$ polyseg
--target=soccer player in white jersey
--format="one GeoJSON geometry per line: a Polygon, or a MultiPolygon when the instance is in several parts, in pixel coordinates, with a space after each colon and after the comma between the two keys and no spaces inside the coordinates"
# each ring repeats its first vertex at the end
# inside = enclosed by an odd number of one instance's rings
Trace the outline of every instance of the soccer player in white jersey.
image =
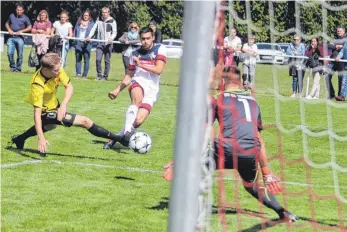
{"type": "Polygon", "coordinates": [[[160,75],[163,71],[165,67],[167,59],[166,54],[166,49],[164,45],[154,43],[154,34],[152,28],[143,28],[140,32],[141,47],[133,51],[129,64],[129,70],[119,85],[107,95],[114,101],[120,92],[130,84],[129,91],[131,99],[131,103],[126,113],[125,125],[120,134],[125,134],[120,141],[112,140],[104,144],[104,149],[110,149],[116,142],[120,142],[123,146],[128,146],[130,137],[134,133],[134,129],[139,127],[143,123],[150,113],[158,97],[159,91],[159,87],[160,75]]]}

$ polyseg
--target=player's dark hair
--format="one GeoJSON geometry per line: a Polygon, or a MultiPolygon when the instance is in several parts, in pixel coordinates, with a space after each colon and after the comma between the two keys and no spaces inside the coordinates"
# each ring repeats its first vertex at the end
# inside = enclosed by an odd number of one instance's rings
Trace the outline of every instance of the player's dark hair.
{"type": "Polygon", "coordinates": [[[223,70],[223,72],[228,73],[230,72],[236,74],[238,76],[242,75],[241,74],[240,69],[238,67],[234,66],[228,66],[230,67],[225,67],[223,70]]]}
{"type": "Polygon", "coordinates": [[[149,27],[146,27],[142,28],[139,32],[140,37],[142,34],[150,32],[152,35],[152,37],[154,33],[153,30],[149,27]]]}
{"type": "Polygon", "coordinates": [[[241,79],[241,73],[239,68],[235,66],[231,66],[229,67],[225,67],[223,70],[223,77],[226,83],[227,84],[234,83],[238,83],[241,79]]]}

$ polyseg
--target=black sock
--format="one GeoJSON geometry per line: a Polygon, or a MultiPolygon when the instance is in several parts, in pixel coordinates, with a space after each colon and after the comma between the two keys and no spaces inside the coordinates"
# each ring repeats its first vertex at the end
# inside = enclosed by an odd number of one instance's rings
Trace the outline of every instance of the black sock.
{"type": "Polygon", "coordinates": [[[122,137],[122,136],[114,134],[111,132],[107,130],[102,127],[99,126],[94,123],[93,124],[88,130],[90,133],[98,137],[100,137],[110,139],[117,141],[120,141],[122,137]]]}
{"type": "Polygon", "coordinates": [[[30,128],[22,134],[20,135],[19,135],[18,139],[25,140],[30,137],[35,136],[37,135],[36,131],[35,126],[33,126],[30,128]]]}
{"type": "Polygon", "coordinates": [[[268,197],[264,194],[266,193],[262,193],[259,195],[258,189],[255,188],[257,187],[245,187],[246,190],[255,198],[269,208],[273,210],[281,217],[283,213],[285,210],[279,203],[276,199],[272,194],[268,192],[268,197]],[[259,197],[262,197],[262,199],[259,199],[259,197]]]}
{"type": "MultiPolygon", "coordinates": [[[[38,135],[37,134],[35,127],[36,126],[33,126],[30,128],[18,137],[20,139],[25,140],[30,137],[38,135]]],[[[52,130],[56,128],[56,125],[55,125],[49,124],[51,125],[42,125],[43,134],[44,133],[48,131],[52,130]]]]}

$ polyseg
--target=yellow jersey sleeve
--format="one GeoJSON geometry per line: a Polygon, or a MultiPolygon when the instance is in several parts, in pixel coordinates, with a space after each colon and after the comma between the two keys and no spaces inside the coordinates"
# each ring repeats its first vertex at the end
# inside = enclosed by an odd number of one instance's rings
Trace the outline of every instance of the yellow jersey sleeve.
{"type": "Polygon", "coordinates": [[[34,106],[41,108],[43,107],[43,103],[44,87],[39,84],[34,82],[34,83],[31,84],[31,86],[29,94],[26,96],[25,101],[26,101],[34,106]]]}
{"type": "Polygon", "coordinates": [[[59,79],[61,83],[65,86],[66,86],[70,83],[70,79],[67,75],[64,69],[62,68],[61,67],[59,74],[59,79]]]}

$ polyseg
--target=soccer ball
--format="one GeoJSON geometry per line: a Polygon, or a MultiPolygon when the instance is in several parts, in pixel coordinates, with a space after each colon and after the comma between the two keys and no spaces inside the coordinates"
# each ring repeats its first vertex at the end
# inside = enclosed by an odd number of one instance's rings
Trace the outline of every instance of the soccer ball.
{"type": "Polygon", "coordinates": [[[135,132],[131,137],[129,143],[129,147],[133,150],[138,153],[144,154],[148,152],[150,149],[152,144],[152,140],[150,136],[147,134],[143,132],[135,132]]]}

